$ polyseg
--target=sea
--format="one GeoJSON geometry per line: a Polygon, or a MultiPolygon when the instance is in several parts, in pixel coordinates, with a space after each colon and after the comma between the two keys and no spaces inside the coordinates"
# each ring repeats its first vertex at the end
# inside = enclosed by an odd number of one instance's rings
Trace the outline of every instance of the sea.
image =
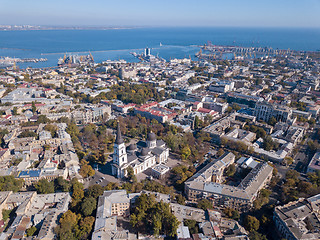
{"type": "Polygon", "coordinates": [[[320,51],[320,29],[304,28],[243,28],[221,27],[176,27],[166,28],[141,28],[119,29],[97,30],[48,30],[14,31],[0,31],[0,57],[35,58],[47,58],[47,62],[29,63],[19,63],[19,68],[34,67],[32,68],[53,67],[57,66],[58,59],[66,54],[86,55],[90,52],[93,56],[96,63],[108,60],[117,60],[121,59],[131,62],[139,61],[131,53],[133,52],[142,53],[146,47],[151,48],[151,54],[169,60],[175,58],[190,58],[195,59],[195,53],[199,51],[199,46],[210,42],[215,45],[221,45],[251,47],[271,47],[275,49],[287,49],[303,51],[320,51]]]}

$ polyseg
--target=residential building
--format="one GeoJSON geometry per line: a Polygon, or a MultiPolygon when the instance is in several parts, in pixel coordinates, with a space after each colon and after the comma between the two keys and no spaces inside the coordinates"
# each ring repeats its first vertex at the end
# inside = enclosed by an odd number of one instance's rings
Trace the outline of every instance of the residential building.
{"type": "Polygon", "coordinates": [[[130,200],[129,196],[125,190],[114,190],[110,191],[105,191],[103,195],[99,196],[95,224],[92,236],[92,240],[96,240],[127,239],[136,239],[135,235],[128,232],[128,230],[118,230],[117,223],[117,216],[127,216],[129,213],[130,204],[130,200]]]}
{"type": "Polygon", "coordinates": [[[307,169],[307,173],[320,171],[320,152],[316,152],[312,158],[309,164],[308,165],[307,169]]]}
{"type": "Polygon", "coordinates": [[[174,110],[169,109],[159,106],[157,102],[152,102],[152,103],[141,105],[143,106],[137,107],[134,110],[135,115],[136,114],[140,114],[140,115],[149,119],[154,119],[161,123],[164,123],[171,120],[178,115],[177,114],[174,110]]]}
{"type": "Polygon", "coordinates": [[[235,161],[235,156],[231,153],[226,153],[215,161],[211,162],[198,172],[195,175],[185,182],[185,193],[189,200],[196,201],[201,198],[207,198],[212,200],[215,205],[234,208],[241,210],[246,210],[250,209],[260,190],[271,180],[273,169],[269,164],[265,162],[257,164],[241,182],[238,186],[230,186],[222,183],[223,170],[235,161]]]}
{"type": "Polygon", "coordinates": [[[19,192],[15,193],[11,192],[1,192],[0,197],[1,201],[0,208],[2,210],[6,209],[15,211],[15,217],[7,231],[2,234],[6,239],[23,239],[28,228],[32,226],[38,226],[40,229],[35,239],[55,239],[56,235],[54,230],[57,225],[62,214],[68,210],[68,206],[71,199],[70,193],[37,194],[36,192],[19,192]]]}
{"type": "Polygon", "coordinates": [[[233,90],[234,86],[234,82],[232,81],[217,81],[216,83],[212,84],[209,86],[209,90],[212,91],[220,93],[225,93],[233,90]]]}
{"type": "Polygon", "coordinates": [[[282,238],[289,240],[313,240],[320,239],[320,223],[319,219],[320,205],[320,194],[311,197],[306,199],[300,199],[296,201],[288,203],[283,206],[277,206],[274,211],[273,219],[276,227],[282,238]]]}
{"type": "Polygon", "coordinates": [[[262,120],[266,122],[268,122],[271,117],[273,117],[278,121],[285,122],[291,119],[292,114],[292,110],[289,107],[285,106],[276,105],[265,102],[258,102],[255,107],[254,112],[255,117],[256,115],[257,120],[262,120]]]}

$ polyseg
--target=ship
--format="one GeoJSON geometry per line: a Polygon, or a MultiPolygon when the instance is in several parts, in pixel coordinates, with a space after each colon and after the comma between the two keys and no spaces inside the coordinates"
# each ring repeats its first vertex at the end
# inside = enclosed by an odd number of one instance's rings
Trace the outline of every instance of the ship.
{"type": "Polygon", "coordinates": [[[63,58],[59,58],[58,62],[58,66],[62,66],[66,65],[73,66],[84,64],[94,63],[94,59],[91,53],[87,54],[89,55],[69,55],[65,54],[63,58]]]}

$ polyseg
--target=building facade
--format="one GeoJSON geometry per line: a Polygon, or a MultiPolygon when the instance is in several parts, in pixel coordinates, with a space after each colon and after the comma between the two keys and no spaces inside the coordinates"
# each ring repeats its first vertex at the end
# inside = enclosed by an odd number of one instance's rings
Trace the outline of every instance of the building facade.
{"type": "Polygon", "coordinates": [[[234,163],[235,159],[235,155],[232,153],[226,153],[218,159],[210,163],[198,172],[185,183],[185,193],[188,199],[192,201],[197,201],[198,199],[205,198],[210,199],[216,206],[229,207],[241,210],[246,210],[250,209],[260,190],[265,187],[267,183],[271,180],[273,168],[267,162],[258,163],[242,181],[238,186],[232,186],[221,183],[223,182],[222,176],[225,168],[234,163]]]}
{"type": "Polygon", "coordinates": [[[292,111],[289,107],[285,106],[274,105],[266,102],[258,102],[255,107],[254,112],[255,117],[256,115],[257,120],[262,120],[266,122],[268,122],[271,117],[274,117],[277,121],[286,122],[291,119],[292,113],[292,111]]]}
{"type": "Polygon", "coordinates": [[[154,167],[158,164],[162,164],[167,162],[169,155],[169,149],[162,140],[157,140],[155,134],[151,132],[147,137],[147,141],[140,141],[136,144],[132,144],[126,148],[124,141],[122,137],[119,125],[118,125],[116,141],[115,140],[114,148],[112,170],[112,174],[118,178],[122,178],[126,176],[127,168],[132,167],[134,174],[138,174],[146,170],[146,169],[154,167]]]}

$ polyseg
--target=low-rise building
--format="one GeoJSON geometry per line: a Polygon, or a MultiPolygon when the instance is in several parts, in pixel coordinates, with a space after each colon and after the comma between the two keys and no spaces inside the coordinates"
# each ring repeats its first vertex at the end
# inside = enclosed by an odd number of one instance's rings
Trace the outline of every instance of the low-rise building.
{"type": "Polygon", "coordinates": [[[291,202],[283,206],[277,206],[274,211],[273,219],[276,227],[282,238],[289,240],[313,240],[320,239],[320,224],[319,217],[320,205],[320,194],[311,197],[306,199],[300,199],[297,201],[291,202]]]}
{"type": "Polygon", "coordinates": [[[68,206],[71,199],[70,193],[37,194],[36,192],[19,192],[15,193],[11,192],[1,192],[0,197],[1,201],[0,206],[0,210],[6,209],[15,211],[15,217],[7,231],[3,233],[6,238],[4,239],[22,239],[26,233],[26,229],[32,226],[38,226],[40,229],[36,237],[38,239],[55,239],[56,237],[54,230],[62,214],[68,210],[68,206]]]}
{"type": "Polygon", "coordinates": [[[212,84],[209,86],[209,90],[212,91],[220,93],[223,93],[228,92],[233,90],[234,86],[234,82],[232,81],[217,81],[216,83],[212,84]]]}
{"type": "Polygon", "coordinates": [[[320,152],[316,152],[312,158],[309,164],[308,163],[307,173],[320,171],[320,152]]]}
{"type": "Polygon", "coordinates": [[[167,173],[168,173],[170,169],[171,168],[162,164],[159,164],[157,165],[153,167],[152,166],[151,176],[155,178],[160,179],[167,173]]]}
{"type": "Polygon", "coordinates": [[[149,119],[154,119],[161,123],[164,123],[171,120],[178,115],[177,114],[175,111],[159,106],[157,102],[151,102],[153,103],[145,104],[143,105],[134,109],[134,113],[136,114],[140,114],[140,115],[149,119]]]}
{"type": "Polygon", "coordinates": [[[117,216],[121,216],[128,215],[130,206],[130,200],[129,196],[125,190],[114,190],[110,191],[105,191],[103,195],[99,197],[98,202],[95,225],[92,236],[92,240],[98,240],[102,239],[105,240],[118,239],[121,235],[121,239],[135,239],[135,236],[127,230],[118,230],[117,223],[117,216]]]}

